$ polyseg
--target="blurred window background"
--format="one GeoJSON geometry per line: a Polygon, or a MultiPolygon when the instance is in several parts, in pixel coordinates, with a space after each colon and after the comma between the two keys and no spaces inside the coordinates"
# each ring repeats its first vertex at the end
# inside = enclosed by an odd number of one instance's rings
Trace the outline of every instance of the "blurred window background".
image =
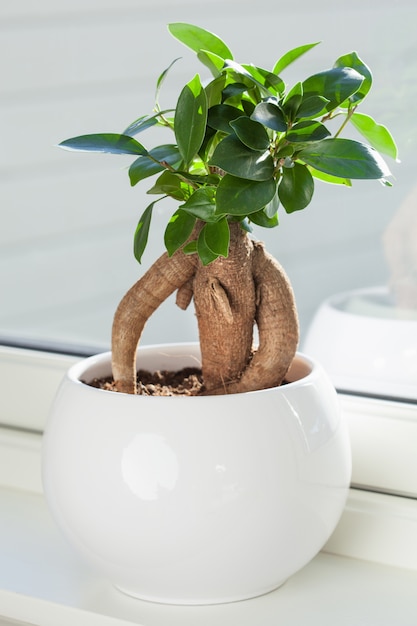
{"type": "MultiPolygon", "coordinates": [[[[121,132],[132,120],[153,110],[156,77],[177,57],[182,57],[169,74],[159,98],[162,108],[174,107],[181,87],[198,71],[204,78],[206,69],[197,62],[194,55],[170,36],[165,24],[176,21],[191,22],[215,32],[226,41],[238,60],[270,68],[287,49],[316,41],[322,42],[282,75],[290,84],[328,67],[342,54],[355,50],[372,69],[375,85],[361,109],[389,128],[397,141],[401,165],[386,158],[394,175],[393,188],[386,188],[377,181],[355,181],[352,188],[338,188],[317,181],[315,198],[306,210],[288,216],[280,209],[280,225],[271,231],[257,228],[255,234],[286,269],[295,289],[303,338],[320,303],[333,294],[357,288],[389,285],[393,273],[417,274],[417,201],[414,189],[417,156],[411,147],[416,144],[415,100],[417,69],[417,6],[414,1],[352,0],[348,3],[330,3],[325,0],[290,2],[214,0],[210,2],[146,0],[2,0],[0,7],[1,98],[0,199],[0,334],[2,342],[99,350],[109,348],[112,317],[120,298],[163,250],[163,229],[173,209],[167,201],[157,206],[148,248],[141,266],[133,259],[133,235],[138,219],[149,202],[146,183],[130,188],[127,169],[133,158],[70,153],[56,148],[58,142],[75,135],[98,132],[121,132]],[[414,251],[414,261],[406,259],[404,271],[400,257],[406,246],[414,251]],[[387,252],[386,243],[392,240],[395,247],[387,252]]],[[[142,342],[151,343],[197,340],[197,330],[192,307],[185,313],[176,308],[171,297],[147,324],[142,342]]],[[[140,141],[150,147],[161,139],[158,128],[141,135],[140,141]]]]}

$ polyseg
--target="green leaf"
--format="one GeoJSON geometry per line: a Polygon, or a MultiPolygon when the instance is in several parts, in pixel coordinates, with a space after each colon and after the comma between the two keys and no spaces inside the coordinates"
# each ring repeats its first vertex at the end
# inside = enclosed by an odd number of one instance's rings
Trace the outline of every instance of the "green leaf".
{"type": "Polygon", "coordinates": [[[278,192],[278,185],[276,185],[276,189],[274,195],[268,204],[266,205],[265,206],[263,210],[267,218],[271,219],[277,216],[277,212],[280,204],[278,192]]]}
{"type": "Polygon", "coordinates": [[[273,178],[261,182],[242,179],[231,175],[225,175],[220,182],[217,190],[216,201],[217,207],[216,212],[219,214],[227,214],[237,216],[242,216],[254,213],[266,206],[271,201],[275,194],[276,188],[276,184],[273,178]]]}
{"type": "Polygon", "coordinates": [[[255,108],[255,104],[251,101],[247,100],[246,98],[242,98],[241,103],[244,113],[249,117],[251,117],[253,113],[255,108]]]}
{"type": "Polygon", "coordinates": [[[278,188],[278,192],[279,198],[287,213],[291,213],[305,208],[311,201],[314,191],[314,182],[312,176],[307,167],[296,162],[292,168],[283,169],[281,181],[278,188]]]}
{"type": "Polygon", "coordinates": [[[337,177],[352,179],[380,179],[391,175],[389,168],[379,153],[373,148],[362,143],[348,139],[336,138],[330,138],[307,147],[300,151],[298,156],[307,164],[318,170],[337,177]]]}
{"type": "Polygon", "coordinates": [[[165,168],[160,164],[150,160],[145,157],[138,157],[131,165],[129,168],[129,177],[131,186],[135,186],[138,182],[164,170],[165,168]]]}
{"type": "Polygon", "coordinates": [[[206,85],[205,88],[208,109],[210,112],[210,108],[221,103],[223,98],[223,90],[225,86],[226,78],[223,74],[215,78],[206,85]]]}
{"type": "Polygon", "coordinates": [[[267,228],[273,228],[279,225],[278,219],[278,215],[276,211],[272,217],[268,216],[265,209],[256,212],[251,214],[249,219],[254,223],[259,226],[267,228]]]}
{"type": "Polygon", "coordinates": [[[236,136],[228,136],[217,145],[209,164],[216,166],[228,173],[238,177],[255,181],[264,181],[272,178],[274,171],[274,162],[268,152],[262,153],[253,150],[244,145],[236,136]]]}
{"type": "Polygon", "coordinates": [[[164,242],[169,256],[171,256],[187,241],[191,234],[196,220],[194,217],[180,209],[178,209],[171,217],[165,230],[164,237],[164,242]]]}
{"type": "Polygon", "coordinates": [[[146,115],[139,118],[130,124],[124,131],[123,135],[135,135],[155,125],[159,124],[159,120],[158,118],[167,113],[170,113],[174,111],[174,109],[166,109],[166,110],[158,112],[152,115],[146,115]]]}
{"type": "Polygon", "coordinates": [[[145,210],[138,222],[134,236],[134,255],[138,262],[141,263],[142,256],[146,247],[147,243],[151,220],[153,208],[157,201],[150,204],[145,210]]]}
{"type": "Polygon", "coordinates": [[[227,100],[235,98],[240,96],[248,90],[248,86],[243,83],[236,82],[232,82],[224,87],[223,92],[223,101],[225,104],[227,100]]]}
{"type": "Polygon", "coordinates": [[[206,246],[214,253],[219,256],[227,257],[229,251],[230,233],[228,221],[226,217],[225,217],[218,221],[213,223],[208,223],[203,227],[206,246]]]}
{"type": "Polygon", "coordinates": [[[347,178],[342,178],[334,176],[321,172],[310,166],[308,168],[313,177],[330,184],[337,184],[344,185],[348,187],[352,186],[351,180],[347,178]]]}
{"type": "Polygon", "coordinates": [[[281,107],[288,119],[292,121],[296,119],[298,109],[302,101],[303,95],[303,88],[302,83],[299,82],[289,91],[282,104],[281,107]]]}
{"type": "Polygon", "coordinates": [[[315,43],[303,45],[290,50],[283,55],[275,64],[272,71],[275,74],[280,74],[283,70],[300,57],[320,43],[321,42],[315,42],[315,43]]]}
{"type": "Polygon", "coordinates": [[[294,124],[286,136],[286,140],[293,143],[319,141],[331,135],[330,131],[322,124],[316,121],[301,121],[301,122],[294,124]]]}
{"type": "Polygon", "coordinates": [[[225,69],[226,73],[231,73],[227,70],[231,70],[234,82],[238,82],[236,76],[248,79],[252,87],[256,86],[266,97],[271,96],[269,89],[265,85],[263,76],[257,77],[257,72],[253,70],[253,66],[247,66],[252,71],[248,71],[245,66],[239,64],[232,60],[227,59],[225,62],[225,69]]]}
{"type": "Polygon", "coordinates": [[[242,64],[242,66],[256,81],[264,86],[268,89],[273,91],[276,94],[280,94],[284,92],[285,88],[285,84],[280,77],[273,73],[269,71],[262,68],[257,67],[252,64],[242,64]]]}
{"type": "Polygon", "coordinates": [[[227,104],[219,104],[210,108],[208,112],[208,117],[207,124],[214,129],[229,134],[233,131],[229,123],[242,116],[243,113],[241,109],[227,104]]]}
{"type": "Polygon", "coordinates": [[[316,95],[317,96],[310,96],[303,98],[297,112],[297,119],[316,117],[326,106],[329,102],[325,97],[316,95]]]}
{"type": "Polygon", "coordinates": [[[216,35],[200,27],[185,23],[172,23],[168,25],[168,29],[171,34],[182,43],[190,48],[195,52],[199,52],[201,50],[209,51],[224,59],[233,59],[232,53],[225,43],[216,35]]]}
{"type": "Polygon", "coordinates": [[[196,240],[192,240],[184,246],[182,250],[184,253],[185,254],[193,254],[197,252],[197,242],[196,240]]]}
{"type": "Polygon", "coordinates": [[[146,155],[147,151],[141,144],[131,137],[123,134],[106,133],[104,134],[92,134],[80,136],[68,139],[59,144],[60,147],[71,150],[99,152],[117,154],[146,155]]]}
{"type": "Polygon", "coordinates": [[[217,259],[219,255],[211,250],[208,246],[205,239],[205,235],[204,231],[205,227],[203,227],[200,232],[198,237],[196,249],[199,257],[203,265],[205,266],[217,259]]]}
{"type": "Polygon", "coordinates": [[[164,171],[157,179],[154,186],[147,191],[148,194],[161,194],[168,195],[177,200],[184,201],[192,193],[192,189],[189,185],[185,183],[176,175],[170,171],[164,171]]]}
{"type": "Polygon", "coordinates": [[[179,60],[180,60],[180,56],[179,58],[174,59],[166,69],[162,72],[158,78],[156,85],[156,87],[155,100],[158,101],[159,93],[159,92],[166,77],[173,65],[179,60]]]}
{"type": "Polygon", "coordinates": [[[358,104],[363,100],[371,89],[372,83],[372,75],[369,68],[358,56],[356,52],[351,52],[338,58],[335,63],[335,67],[350,67],[357,71],[364,79],[359,90],[352,95],[349,99],[351,103],[358,104]]]}
{"type": "Polygon", "coordinates": [[[398,159],[398,152],[396,144],[388,129],[383,125],[379,124],[371,117],[362,113],[355,112],[350,118],[350,120],[355,127],[369,142],[375,149],[395,159],[398,159]]]}
{"type": "Polygon", "coordinates": [[[197,74],[183,89],[179,97],[177,104],[174,123],[175,125],[175,134],[179,149],[187,168],[200,148],[204,139],[207,117],[207,101],[204,89],[201,83],[200,78],[197,74]]]}
{"type": "Polygon", "coordinates": [[[270,142],[268,134],[262,124],[245,116],[242,116],[237,119],[232,121],[230,125],[233,129],[241,142],[251,149],[263,152],[269,148],[270,142]]]}
{"type": "Polygon", "coordinates": [[[256,106],[254,111],[251,116],[252,119],[275,131],[284,132],[287,130],[287,124],[283,112],[276,104],[269,102],[261,102],[256,106]]]}
{"type": "Polygon", "coordinates": [[[176,145],[163,145],[157,147],[150,151],[147,156],[140,156],[132,163],[129,169],[129,175],[131,186],[135,185],[140,181],[157,173],[166,169],[162,162],[166,163],[172,166],[177,165],[181,162],[181,156],[176,145]]]}
{"type": "Polygon", "coordinates": [[[197,54],[198,59],[212,72],[213,76],[217,77],[220,73],[224,65],[224,59],[216,54],[206,50],[200,50],[197,54]]]}
{"type": "Polygon", "coordinates": [[[212,221],[216,221],[218,219],[215,213],[216,209],[215,198],[215,189],[212,187],[203,187],[196,190],[184,204],[180,208],[184,211],[192,215],[197,218],[207,222],[212,221]]]}
{"type": "Polygon", "coordinates": [[[207,125],[204,139],[200,148],[198,155],[204,164],[206,164],[208,160],[209,156],[213,151],[213,145],[217,145],[218,141],[218,138],[216,130],[211,128],[207,125]]]}
{"type": "Polygon", "coordinates": [[[324,97],[329,101],[323,110],[332,111],[356,92],[360,89],[364,79],[363,76],[353,69],[348,67],[336,67],[331,69],[323,71],[308,78],[303,82],[303,89],[304,97],[320,96],[324,97]]]}
{"type": "Polygon", "coordinates": [[[289,144],[285,144],[280,146],[279,149],[275,154],[275,159],[279,159],[287,157],[292,157],[294,153],[295,149],[295,146],[289,144]]]}

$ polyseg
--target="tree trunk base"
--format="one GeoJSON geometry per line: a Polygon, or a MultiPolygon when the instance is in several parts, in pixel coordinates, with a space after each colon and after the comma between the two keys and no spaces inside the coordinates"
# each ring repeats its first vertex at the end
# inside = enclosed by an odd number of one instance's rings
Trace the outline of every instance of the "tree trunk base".
{"type": "Polygon", "coordinates": [[[201,265],[196,255],[188,256],[178,250],[172,257],[163,254],[123,298],[115,314],[112,339],[112,356],[113,376],[117,390],[126,393],[142,393],[136,382],[136,351],[144,325],[155,309],[172,293],[177,289],[177,304],[185,310],[193,298],[198,322],[205,395],[214,395],[247,392],[280,385],[295,355],[299,339],[298,320],[293,292],[289,281],[281,267],[273,257],[266,252],[262,244],[253,242],[237,223],[232,223],[229,257],[221,258],[206,266],[201,265]],[[258,326],[259,346],[253,350],[253,324],[258,326]]]}

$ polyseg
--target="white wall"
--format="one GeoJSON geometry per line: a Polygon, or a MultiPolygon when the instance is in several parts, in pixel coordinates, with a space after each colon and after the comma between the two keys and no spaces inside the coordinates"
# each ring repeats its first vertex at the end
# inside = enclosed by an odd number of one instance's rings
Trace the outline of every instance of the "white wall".
{"type": "MultiPolygon", "coordinates": [[[[130,158],[67,153],[54,146],[67,137],[90,132],[119,132],[135,118],[152,110],[155,80],[174,58],[182,56],[161,94],[161,106],[173,106],[179,93],[173,79],[184,83],[197,71],[205,72],[191,53],[167,34],[166,23],[174,21],[190,21],[220,34],[234,51],[237,59],[270,67],[287,48],[313,41],[323,42],[290,72],[296,80],[331,65],[340,54],[355,49],[374,70],[374,89],[363,109],[389,125],[398,140],[403,166],[391,165],[397,178],[394,189],[385,189],[377,182],[358,183],[350,191],[319,184],[314,202],[302,213],[282,217],[278,229],[256,233],[287,269],[295,288],[303,330],[321,299],[337,291],[385,282],[387,273],[379,239],[388,221],[412,185],[416,158],[411,149],[416,139],[413,98],[416,88],[416,47],[414,35],[417,9],[414,2],[391,3],[386,0],[352,0],[348,3],[330,3],[324,0],[289,2],[214,0],[209,2],[156,0],[2,0],[0,7],[0,54],[1,62],[0,103],[0,334],[107,346],[109,341],[112,314],[121,296],[162,250],[162,233],[170,211],[167,203],[160,207],[161,223],[154,228],[143,266],[139,266],[132,255],[132,237],[138,218],[149,201],[145,196],[146,184],[130,189],[126,168],[130,158]]],[[[182,313],[169,301],[145,329],[144,343],[197,338],[193,312],[182,313]]],[[[140,138],[150,148],[156,131],[140,138]]]]}

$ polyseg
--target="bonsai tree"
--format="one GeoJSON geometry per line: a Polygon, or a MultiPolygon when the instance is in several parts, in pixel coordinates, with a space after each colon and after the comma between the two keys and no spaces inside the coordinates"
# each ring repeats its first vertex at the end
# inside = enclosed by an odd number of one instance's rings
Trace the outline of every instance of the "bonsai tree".
{"type": "Polygon", "coordinates": [[[294,357],[299,337],[297,314],[292,288],[282,268],[263,246],[249,236],[253,225],[269,228],[277,227],[280,206],[288,213],[304,209],[312,200],[316,180],[350,187],[352,179],[380,179],[385,185],[390,172],[380,152],[396,158],[396,146],[388,130],[357,110],[369,92],[372,82],[371,71],[354,51],[343,55],[330,67],[288,88],[280,76],[287,66],[314,47],[316,43],[301,46],[287,52],[268,70],[249,64],[238,64],[227,46],[219,37],[197,26],[174,22],[167,27],[172,35],[195,52],[199,61],[210,70],[213,78],[205,83],[197,73],[180,91],[175,109],[162,109],[159,104],[160,88],[173,63],[160,76],[157,82],[155,107],[152,113],[138,118],[121,134],[91,134],[68,139],[60,144],[63,148],[133,155],[135,159],[129,169],[130,185],[157,176],[147,193],[155,197],[140,217],[134,238],[134,252],[139,263],[146,246],[154,205],[168,196],[178,202],[176,211],[169,217],[164,236],[166,251],[125,295],[115,313],[112,336],[112,364],[115,383],[120,392],[136,393],[135,356],[142,331],[148,318],[170,294],[177,290],[176,304],[185,310],[193,299],[198,323],[205,394],[237,393],[280,385],[294,357]],[[163,127],[173,132],[173,141],[148,149],[134,137],[153,126],[163,127]],[[340,136],[348,121],[355,126],[370,145],[340,136]],[[259,346],[253,347],[253,324],[258,326],[259,346]]]}

